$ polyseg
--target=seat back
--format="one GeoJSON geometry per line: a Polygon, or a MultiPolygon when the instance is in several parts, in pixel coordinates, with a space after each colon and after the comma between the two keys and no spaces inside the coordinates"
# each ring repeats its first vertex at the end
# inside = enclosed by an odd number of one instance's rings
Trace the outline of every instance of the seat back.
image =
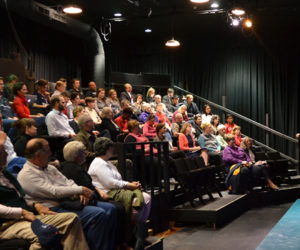
{"type": "Polygon", "coordinates": [[[255,160],[258,161],[260,160],[263,161],[267,160],[268,158],[265,153],[266,152],[259,151],[261,152],[255,152],[255,160]]]}
{"type": "Polygon", "coordinates": [[[283,159],[278,151],[273,151],[275,152],[267,152],[267,155],[270,160],[278,160],[283,159]]]}

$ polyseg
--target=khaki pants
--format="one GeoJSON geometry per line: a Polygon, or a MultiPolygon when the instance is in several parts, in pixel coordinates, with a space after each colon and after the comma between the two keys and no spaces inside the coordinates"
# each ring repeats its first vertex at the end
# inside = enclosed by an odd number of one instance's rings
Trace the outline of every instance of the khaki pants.
{"type": "MultiPolygon", "coordinates": [[[[73,250],[74,249],[82,250],[89,249],[85,239],[84,234],[82,230],[81,223],[79,219],[76,214],[72,213],[59,213],[55,215],[36,216],[41,222],[46,224],[50,224],[56,227],[63,236],[62,243],[65,249],[73,250]]],[[[33,232],[31,228],[31,222],[21,219],[12,223],[6,230],[4,224],[0,230],[5,229],[0,233],[0,239],[24,239],[30,241],[31,244],[30,249],[31,250],[43,249],[38,240],[37,236],[33,232]]]]}

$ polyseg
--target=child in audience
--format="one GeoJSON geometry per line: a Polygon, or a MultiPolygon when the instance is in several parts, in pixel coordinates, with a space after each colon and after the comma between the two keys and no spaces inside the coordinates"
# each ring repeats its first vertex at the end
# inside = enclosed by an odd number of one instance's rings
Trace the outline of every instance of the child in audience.
{"type": "Polygon", "coordinates": [[[235,142],[236,146],[240,146],[241,142],[242,142],[241,131],[241,127],[236,125],[233,129],[232,132],[232,133],[235,137],[235,142]]]}
{"type": "Polygon", "coordinates": [[[229,134],[233,133],[232,132],[232,129],[237,125],[234,123],[234,119],[232,115],[231,114],[227,114],[226,119],[227,123],[225,123],[225,131],[226,135],[229,134]]]}
{"type": "Polygon", "coordinates": [[[203,108],[202,119],[202,123],[210,123],[211,121],[212,115],[210,106],[207,104],[205,104],[203,108]]]}

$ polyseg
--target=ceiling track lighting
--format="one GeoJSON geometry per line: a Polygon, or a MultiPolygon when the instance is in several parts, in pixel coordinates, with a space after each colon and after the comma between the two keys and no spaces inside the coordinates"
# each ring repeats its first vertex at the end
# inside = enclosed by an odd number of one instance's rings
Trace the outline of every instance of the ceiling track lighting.
{"type": "Polygon", "coordinates": [[[244,10],[241,8],[235,8],[231,10],[231,12],[233,15],[240,16],[244,15],[246,13],[245,10],[244,10]]]}
{"type": "Polygon", "coordinates": [[[78,14],[82,13],[82,9],[77,5],[76,4],[73,4],[69,5],[63,8],[63,12],[67,14],[78,14]]]}
{"type": "Polygon", "coordinates": [[[207,3],[211,0],[190,0],[190,2],[198,4],[207,3]]]}

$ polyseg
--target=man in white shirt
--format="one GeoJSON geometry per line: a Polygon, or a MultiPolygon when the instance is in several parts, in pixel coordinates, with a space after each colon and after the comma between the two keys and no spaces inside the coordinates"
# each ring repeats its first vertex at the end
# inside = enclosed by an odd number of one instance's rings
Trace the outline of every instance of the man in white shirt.
{"type": "Polygon", "coordinates": [[[68,138],[72,138],[76,135],[74,131],[70,125],[68,119],[66,115],[61,112],[65,109],[65,101],[63,97],[61,96],[52,96],[50,101],[50,105],[54,108],[53,109],[46,117],[46,123],[48,131],[49,136],[54,136],[68,138]]]}

